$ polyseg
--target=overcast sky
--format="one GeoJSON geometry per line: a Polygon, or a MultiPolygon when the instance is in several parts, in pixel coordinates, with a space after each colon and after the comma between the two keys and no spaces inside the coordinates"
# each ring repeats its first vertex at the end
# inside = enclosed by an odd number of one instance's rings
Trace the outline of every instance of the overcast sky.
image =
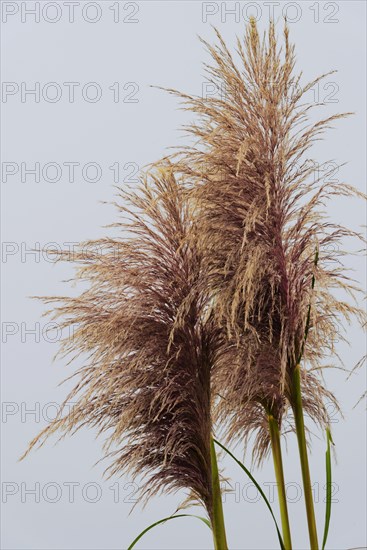
{"type": "MultiPolygon", "coordinates": [[[[340,122],[314,150],[315,160],[347,162],[334,176],[365,190],[365,97],[365,38],[366,2],[234,2],[165,1],[107,2],[2,2],[2,146],[2,401],[2,548],[9,550],[110,550],[125,548],[144,526],[174,512],[182,495],[156,497],[144,510],[139,503],[131,513],[139,481],[127,478],[103,480],[104,463],[94,466],[101,456],[102,441],[87,429],[55,446],[50,443],[21,462],[17,461],[28,443],[54,414],[71,384],[58,387],[59,382],[81,365],[67,366],[61,359],[52,364],[60,336],[58,331],[46,333],[48,319],[40,317],[45,307],[29,296],[68,294],[78,291],[62,281],[72,276],[71,266],[55,265],[48,256],[30,252],[39,246],[70,247],[79,241],[108,234],[103,226],[114,221],[115,209],[100,202],[113,200],[116,185],[135,184],[139,168],[167,153],[167,147],[185,142],[179,127],[191,117],[178,109],[178,100],[149,85],[168,86],[199,95],[207,88],[201,62],[207,59],[197,35],[214,40],[213,24],[218,27],[230,46],[244,30],[244,19],[254,13],[263,29],[273,9],[276,21],[287,15],[292,39],[296,44],[298,67],[304,74],[304,82],[332,69],[339,70],[312,92],[315,101],[325,101],[324,115],[351,110],[356,115],[340,122]]],[[[334,467],[334,500],[328,548],[338,550],[366,546],[366,420],[364,403],[353,409],[365,386],[365,368],[347,382],[345,372],[333,371],[326,380],[340,400],[345,419],[331,410],[338,462],[334,467]]],[[[226,475],[232,479],[232,492],[225,495],[225,511],[230,549],[276,549],[276,535],[269,513],[253,487],[234,464],[223,460],[226,475]]],[[[137,549],[211,549],[211,533],[199,522],[185,517],[148,533],[137,549]]],[[[305,550],[308,539],[295,437],[290,436],[285,463],[290,512],[295,548],[305,550]]],[[[318,527],[322,533],[325,509],[324,437],[315,430],[311,467],[318,527]]],[[[332,204],[333,218],[357,229],[366,222],[364,205],[341,200],[332,204]]],[[[347,332],[352,346],[338,345],[341,356],[350,368],[365,352],[365,339],[355,326],[347,332]]],[[[270,499],[275,496],[273,467],[269,460],[256,475],[270,499]]],[[[351,258],[356,277],[363,281],[365,261],[351,258]]],[[[250,466],[250,453],[244,459],[250,466]]]]}

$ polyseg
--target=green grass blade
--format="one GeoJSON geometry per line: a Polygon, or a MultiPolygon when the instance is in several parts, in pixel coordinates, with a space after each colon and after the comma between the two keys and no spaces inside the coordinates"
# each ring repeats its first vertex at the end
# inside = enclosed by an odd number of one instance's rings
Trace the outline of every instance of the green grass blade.
{"type": "Polygon", "coordinates": [[[169,516],[158,521],[152,524],[142,531],[134,540],[128,548],[127,550],[132,550],[133,548],[140,539],[149,531],[160,524],[164,523],[169,520],[184,517],[193,517],[198,519],[204,523],[211,529],[211,525],[208,519],[207,519],[203,517],[191,514],[177,514],[179,515],[175,515],[169,516]]]}
{"type": "Polygon", "coordinates": [[[285,550],[285,548],[281,534],[274,514],[271,506],[265,494],[249,470],[245,467],[243,463],[238,460],[225,446],[218,441],[214,439],[214,442],[226,452],[240,467],[244,471],[254,484],[258,490],[266,504],[269,510],[274,521],[277,532],[281,550],[285,550]]]}
{"type": "Polygon", "coordinates": [[[326,462],[326,503],[325,522],[323,540],[322,546],[322,550],[324,550],[326,543],[328,535],[331,514],[332,492],[332,477],[331,456],[330,443],[334,444],[329,427],[326,430],[327,439],[326,462]]]}
{"type": "MultiPolygon", "coordinates": [[[[303,339],[299,356],[297,361],[298,365],[301,361],[303,356],[305,346],[308,336],[310,326],[311,312],[311,302],[308,307],[308,311],[306,321],[305,331],[303,339]]],[[[319,257],[319,251],[317,246],[316,248],[314,261],[314,265],[316,269],[318,263],[319,257]]],[[[316,280],[315,275],[314,273],[312,276],[311,287],[312,291],[314,289],[316,280]]]]}

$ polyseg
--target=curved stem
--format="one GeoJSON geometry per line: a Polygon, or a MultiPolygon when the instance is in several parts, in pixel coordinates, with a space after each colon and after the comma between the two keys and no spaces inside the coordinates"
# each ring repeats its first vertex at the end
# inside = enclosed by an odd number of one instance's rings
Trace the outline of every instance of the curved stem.
{"type": "Polygon", "coordinates": [[[301,466],[304,492],[307,517],[310,543],[311,550],[318,550],[319,546],[318,541],[313,499],[309,466],[303,413],[301,387],[301,381],[300,366],[298,363],[294,369],[293,380],[293,386],[292,391],[293,401],[292,406],[294,414],[301,466]]]}
{"type": "Polygon", "coordinates": [[[211,519],[212,528],[215,550],[228,550],[225,528],[221,493],[219,475],[216,455],[213,438],[211,437],[210,445],[211,461],[212,483],[213,507],[213,511],[211,519]]]}
{"type": "Polygon", "coordinates": [[[278,423],[273,416],[274,415],[269,414],[268,418],[271,443],[275,474],[277,483],[278,495],[281,518],[284,545],[286,550],[291,550],[292,548],[291,536],[288,512],[286,494],[284,477],[282,456],[278,423]]]}

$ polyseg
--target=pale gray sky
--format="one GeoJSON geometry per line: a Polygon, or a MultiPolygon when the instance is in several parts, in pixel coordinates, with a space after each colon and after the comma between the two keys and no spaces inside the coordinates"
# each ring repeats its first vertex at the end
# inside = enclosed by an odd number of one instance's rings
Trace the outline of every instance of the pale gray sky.
{"type": "MultiPolygon", "coordinates": [[[[211,24],[218,27],[229,44],[234,44],[235,36],[244,32],[243,18],[253,13],[264,28],[273,9],[276,20],[287,14],[292,39],[296,44],[298,63],[307,80],[335,68],[339,72],[327,78],[324,87],[314,91],[316,99],[326,102],[324,114],[352,110],[356,115],[341,122],[314,151],[316,160],[334,159],[347,163],[335,176],[365,190],[366,2],[203,2],[198,1],[80,2],[2,2],[2,183],[2,417],[2,548],[9,550],[100,550],[125,548],[142,528],[176,510],[180,495],[155,498],[144,510],[138,505],[131,514],[137,482],[127,478],[102,480],[103,465],[93,466],[100,457],[102,440],[95,440],[95,433],[85,430],[53,447],[50,443],[20,463],[16,461],[32,437],[44,426],[66,394],[67,387],[56,385],[76,367],[66,367],[63,361],[52,362],[60,334],[45,334],[47,319],[41,318],[44,306],[28,296],[65,294],[76,291],[60,281],[73,275],[70,266],[54,265],[47,257],[29,253],[30,249],[52,243],[59,247],[107,233],[100,227],[114,221],[115,209],[99,202],[113,199],[115,183],[134,183],[138,168],[161,157],[169,146],[184,142],[179,126],[191,117],[179,110],[176,99],[148,85],[168,86],[200,95],[205,81],[201,64],[206,56],[196,36],[215,39],[211,24]]],[[[366,420],[364,404],[352,408],[365,387],[365,369],[347,381],[344,372],[332,372],[327,380],[339,398],[346,418],[332,416],[338,462],[334,467],[335,490],[328,549],[341,550],[366,545],[366,420]]],[[[225,460],[226,474],[232,479],[234,492],[226,496],[225,511],[230,549],[273,550],[277,545],[273,523],[263,503],[236,466],[225,460]]],[[[137,549],[210,549],[212,544],[209,530],[193,519],[180,519],[148,533],[137,549]]],[[[295,548],[305,550],[308,538],[295,437],[289,437],[285,461],[295,548]]],[[[325,514],[324,434],[315,433],[311,465],[320,538],[325,514]]],[[[339,201],[332,205],[334,218],[356,228],[366,222],[364,205],[339,201]]],[[[353,327],[348,333],[352,347],[338,346],[343,358],[350,367],[365,353],[365,337],[353,327]]],[[[270,460],[256,475],[269,497],[273,496],[274,470],[270,460]]],[[[351,262],[361,280],[365,275],[365,262],[354,258],[351,262]]]]}

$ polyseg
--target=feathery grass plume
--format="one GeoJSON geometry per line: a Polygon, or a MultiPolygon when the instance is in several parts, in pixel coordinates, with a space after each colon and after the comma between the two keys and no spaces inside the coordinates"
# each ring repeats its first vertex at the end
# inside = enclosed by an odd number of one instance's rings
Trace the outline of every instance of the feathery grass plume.
{"type": "Polygon", "coordinates": [[[244,41],[237,41],[238,65],[217,30],[218,46],[212,46],[203,41],[212,57],[213,65],[206,64],[207,79],[222,91],[221,97],[199,97],[168,90],[181,98],[185,109],[197,115],[197,121],[185,129],[197,139],[194,146],[183,148],[177,153],[179,169],[189,177],[197,210],[197,245],[204,257],[207,274],[205,283],[213,298],[212,302],[217,318],[226,328],[233,343],[218,372],[218,385],[224,398],[219,406],[223,421],[231,414],[229,437],[246,434],[254,427],[259,432],[255,452],[256,459],[262,459],[268,447],[269,437],[264,419],[264,406],[271,409],[279,422],[291,397],[292,374],[303,353],[311,369],[302,368],[304,408],[313,420],[325,426],[329,420],[322,400],[335,398],[324,387],[318,375],[322,360],[336,353],[334,345],[336,333],[343,341],[342,320],[363,322],[365,315],[355,299],[359,287],[348,275],[342,261],[346,253],[343,249],[344,238],[363,238],[360,234],[331,221],[324,212],[324,204],[336,196],[365,196],[350,185],[323,180],[325,175],[317,177],[316,164],[303,156],[331,123],[349,114],[336,114],[315,123],[310,122],[310,110],[322,104],[306,103],[307,92],[326,75],[321,76],[301,88],[301,75],[295,74],[294,46],[290,44],[286,24],[284,30],[284,48],[279,47],[273,22],[261,41],[253,19],[247,29],[244,41]],[[340,291],[352,298],[352,303],[340,297],[340,291]],[[305,335],[308,313],[310,330],[307,339],[305,335]],[[313,289],[312,277],[317,280],[313,289]]]}
{"type": "Polygon", "coordinates": [[[296,74],[294,46],[290,42],[286,23],[284,30],[284,44],[280,48],[273,22],[261,39],[255,21],[251,20],[243,40],[237,39],[236,60],[217,31],[218,44],[213,46],[203,41],[213,61],[205,65],[207,79],[221,93],[216,96],[200,97],[167,90],[181,97],[184,109],[194,113],[198,118],[185,129],[195,138],[195,144],[177,151],[181,171],[191,180],[193,197],[198,205],[198,246],[205,259],[207,288],[213,297],[212,303],[217,319],[225,327],[233,343],[222,363],[215,381],[223,397],[218,406],[218,418],[228,425],[228,440],[257,433],[253,456],[260,461],[266,454],[271,437],[268,421],[270,417],[275,418],[279,427],[289,404],[297,410],[297,395],[295,378],[302,355],[304,359],[300,374],[302,386],[301,409],[324,428],[329,424],[325,401],[337,401],[325,387],[321,375],[322,363],[336,352],[334,345],[336,332],[343,339],[340,325],[353,319],[363,323],[364,313],[355,300],[359,288],[346,272],[343,262],[343,241],[349,237],[362,238],[359,234],[330,220],[324,211],[325,202],[337,196],[363,196],[350,185],[327,180],[317,174],[314,163],[305,156],[312,145],[332,123],[348,114],[337,114],[312,123],[311,110],[320,104],[307,103],[307,94],[326,74],[301,87],[301,74],[296,74]]]}
{"type": "MultiPolygon", "coordinates": [[[[213,452],[211,410],[211,371],[214,359],[213,339],[216,333],[212,320],[203,321],[205,300],[200,293],[192,294],[192,287],[197,288],[202,269],[200,257],[187,243],[191,213],[182,186],[177,182],[170,163],[157,166],[145,179],[137,192],[121,192],[122,203],[116,205],[127,219],[113,225],[123,232],[119,239],[106,238],[81,244],[79,250],[72,257],[66,252],[60,257],[79,264],[76,280],[88,282],[88,289],[75,298],[45,298],[47,303],[57,304],[52,312],[54,319],[61,319],[61,327],[75,327],[73,337],[64,341],[61,352],[65,355],[86,355],[90,358],[75,375],[78,381],[65,402],[76,402],[69,413],[61,414],[31,442],[30,448],[43,443],[54,432],[73,433],[85,425],[97,427],[100,434],[106,434],[105,452],[113,461],[106,471],[111,475],[129,472],[132,476],[145,475],[147,479],[141,488],[141,496],[147,498],[158,493],[187,489],[192,498],[205,506],[211,521],[214,533],[217,526],[219,480],[213,480],[212,467],[217,468],[213,452]]],[[[223,531],[221,548],[225,548],[225,536],[223,531]]]]}

